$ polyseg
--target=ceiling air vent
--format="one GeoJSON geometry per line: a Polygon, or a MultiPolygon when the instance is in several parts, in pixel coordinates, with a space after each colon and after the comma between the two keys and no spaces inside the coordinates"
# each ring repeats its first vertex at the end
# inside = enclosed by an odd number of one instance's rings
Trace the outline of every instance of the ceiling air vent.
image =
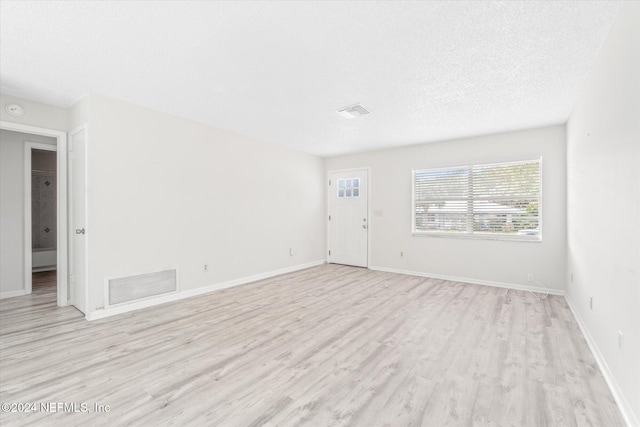
{"type": "Polygon", "coordinates": [[[336,110],[337,113],[342,116],[349,119],[358,117],[370,114],[370,111],[365,108],[360,104],[353,105],[336,110]]]}

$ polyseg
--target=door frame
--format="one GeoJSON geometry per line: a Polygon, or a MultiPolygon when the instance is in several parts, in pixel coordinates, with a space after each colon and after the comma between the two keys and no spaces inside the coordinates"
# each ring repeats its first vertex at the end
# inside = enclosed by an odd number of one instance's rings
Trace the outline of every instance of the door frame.
{"type": "Polygon", "coordinates": [[[371,265],[371,239],[372,219],[371,196],[372,180],[371,167],[354,167],[356,168],[336,169],[327,170],[326,179],[326,200],[325,219],[327,239],[326,241],[327,245],[325,253],[327,257],[327,264],[329,261],[328,251],[330,246],[330,228],[328,223],[330,198],[331,196],[329,182],[331,174],[336,173],[346,173],[363,170],[367,172],[367,191],[366,193],[367,199],[367,265],[365,268],[369,269],[371,265]]]}
{"type": "MultiPolygon", "coordinates": [[[[0,129],[30,134],[52,137],[56,139],[57,177],[57,201],[56,205],[57,215],[57,306],[68,306],[68,233],[67,220],[68,216],[67,169],[67,132],[6,121],[0,121],[0,129]]],[[[26,188],[26,184],[31,182],[31,170],[25,170],[25,193],[29,191],[28,209],[26,197],[24,202],[25,208],[25,227],[23,231],[24,241],[24,279],[23,288],[26,294],[31,293],[32,282],[31,277],[32,272],[31,247],[31,188],[26,188]]],[[[29,145],[34,143],[25,143],[25,154],[29,145]]],[[[30,153],[31,148],[29,146],[29,167],[31,163],[30,153]]]]}
{"type": "MultiPolygon", "coordinates": [[[[32,257],[33,252],[32,241],[32,224],[33,220],[32,211],[32,149],[57,152],[57,145],[28,141],[24,141],[24,235],[24,254],[25,294],[32,294],[32,274],[27,274],[27,272],[33,272],[32,257]]],[[[57,177],[58,172],[56,168],[56,184],[58,181],[57,177]]],[[[56,253],[58,251],[56,242],[56,253]]],[[[57,199],[56,201],[56,211],[57,209],[57,199]]]]}
{"type": "MultiPolygon", "coordinates": [[[[88,126],[86,122],[69,132],[69,154],[70,158],[69,177],[69,191],[70,197],[73,202],[69,207],[69,241],[74,241],[75,234],[74,213],[74,204],[78,202],[73,193],[73,183],[75,178],[73,172],[73,160],[75,157],[73,150],[73,137],[80,132],[85,132],[84,151],[84,156],[82,160],[84,163],[84,175],[82,178],[84,182],[85,196],[83,209],[85,214],[84,223],[85,230],[89,229],[88,206],[88,188],[89,184],[88,177],[88,126]]],[[[89,258],[88,247],[89,237],[88,233],[84,235],[85,243],[85,254],[84,258],[85,272],[83,280],[84,286],[84,317],[88,319],[89,313],[90,290],[88,285],[89,273],[89,258]]],[[[69,245],[69,267],[70,277],[73,277],[75,262],[74,256],[75,244],[69,245]]],[[[73,290],[76,289],[77,280],[70,280],[73,300],[69,302],[80,310],[77,306],[78,302],[73,290]]]]}

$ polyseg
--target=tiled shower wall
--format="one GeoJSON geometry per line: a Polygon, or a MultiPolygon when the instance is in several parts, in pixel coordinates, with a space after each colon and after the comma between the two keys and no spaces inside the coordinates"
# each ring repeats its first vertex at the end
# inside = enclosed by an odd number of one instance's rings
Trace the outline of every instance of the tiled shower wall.
{"type": "Polygon", "coordinates": [[[57,194],[56,190],[57,186],[55,169],[56,165],[56,153],[47,151],[33,150],[32,155],[32,249],[34,250],[46,248],[53,249],[57,248],[56,236],[57,232],[56,227],[56,210],[57,194]]]}

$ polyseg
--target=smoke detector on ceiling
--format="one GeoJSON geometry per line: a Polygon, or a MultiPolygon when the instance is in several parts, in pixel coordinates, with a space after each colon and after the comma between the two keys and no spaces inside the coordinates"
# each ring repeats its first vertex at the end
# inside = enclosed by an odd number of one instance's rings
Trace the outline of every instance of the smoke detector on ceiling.
{"type": "Polygon", "coordinates": [[[24,108],[17,104],[6,104],[5,109],[9,115],[16,117],[22,116],[24,113],[24,108]]]}
{"type": "Polygon", "coordinates": [[[370,111],[368,110],[360,104],[355,104],[353,105],[336,110],[336,112],[343,117],[350,119],[370,114],[370,111]]]}

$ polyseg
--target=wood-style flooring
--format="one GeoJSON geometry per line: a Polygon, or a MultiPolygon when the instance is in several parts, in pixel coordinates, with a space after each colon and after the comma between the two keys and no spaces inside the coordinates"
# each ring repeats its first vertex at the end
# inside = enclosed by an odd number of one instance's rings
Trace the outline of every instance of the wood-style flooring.
{"type": "Polygon", "coordinates": [[[56,308],[55,287],[39,288],[34,278],[34,294],[0,301],[0,403],[75,403],[77,412],[35,413],[0,413],[0,425],[121,426],[395,426],[623,426],[622,418],[602,375],[563,297],[550,296],[540,302],[529,293],[482,286],[334,265],[326,265],[90,323],[73,307],[56,308]],[[94,404],[109,405],[109,411],[95,412],[94,404]]]}

